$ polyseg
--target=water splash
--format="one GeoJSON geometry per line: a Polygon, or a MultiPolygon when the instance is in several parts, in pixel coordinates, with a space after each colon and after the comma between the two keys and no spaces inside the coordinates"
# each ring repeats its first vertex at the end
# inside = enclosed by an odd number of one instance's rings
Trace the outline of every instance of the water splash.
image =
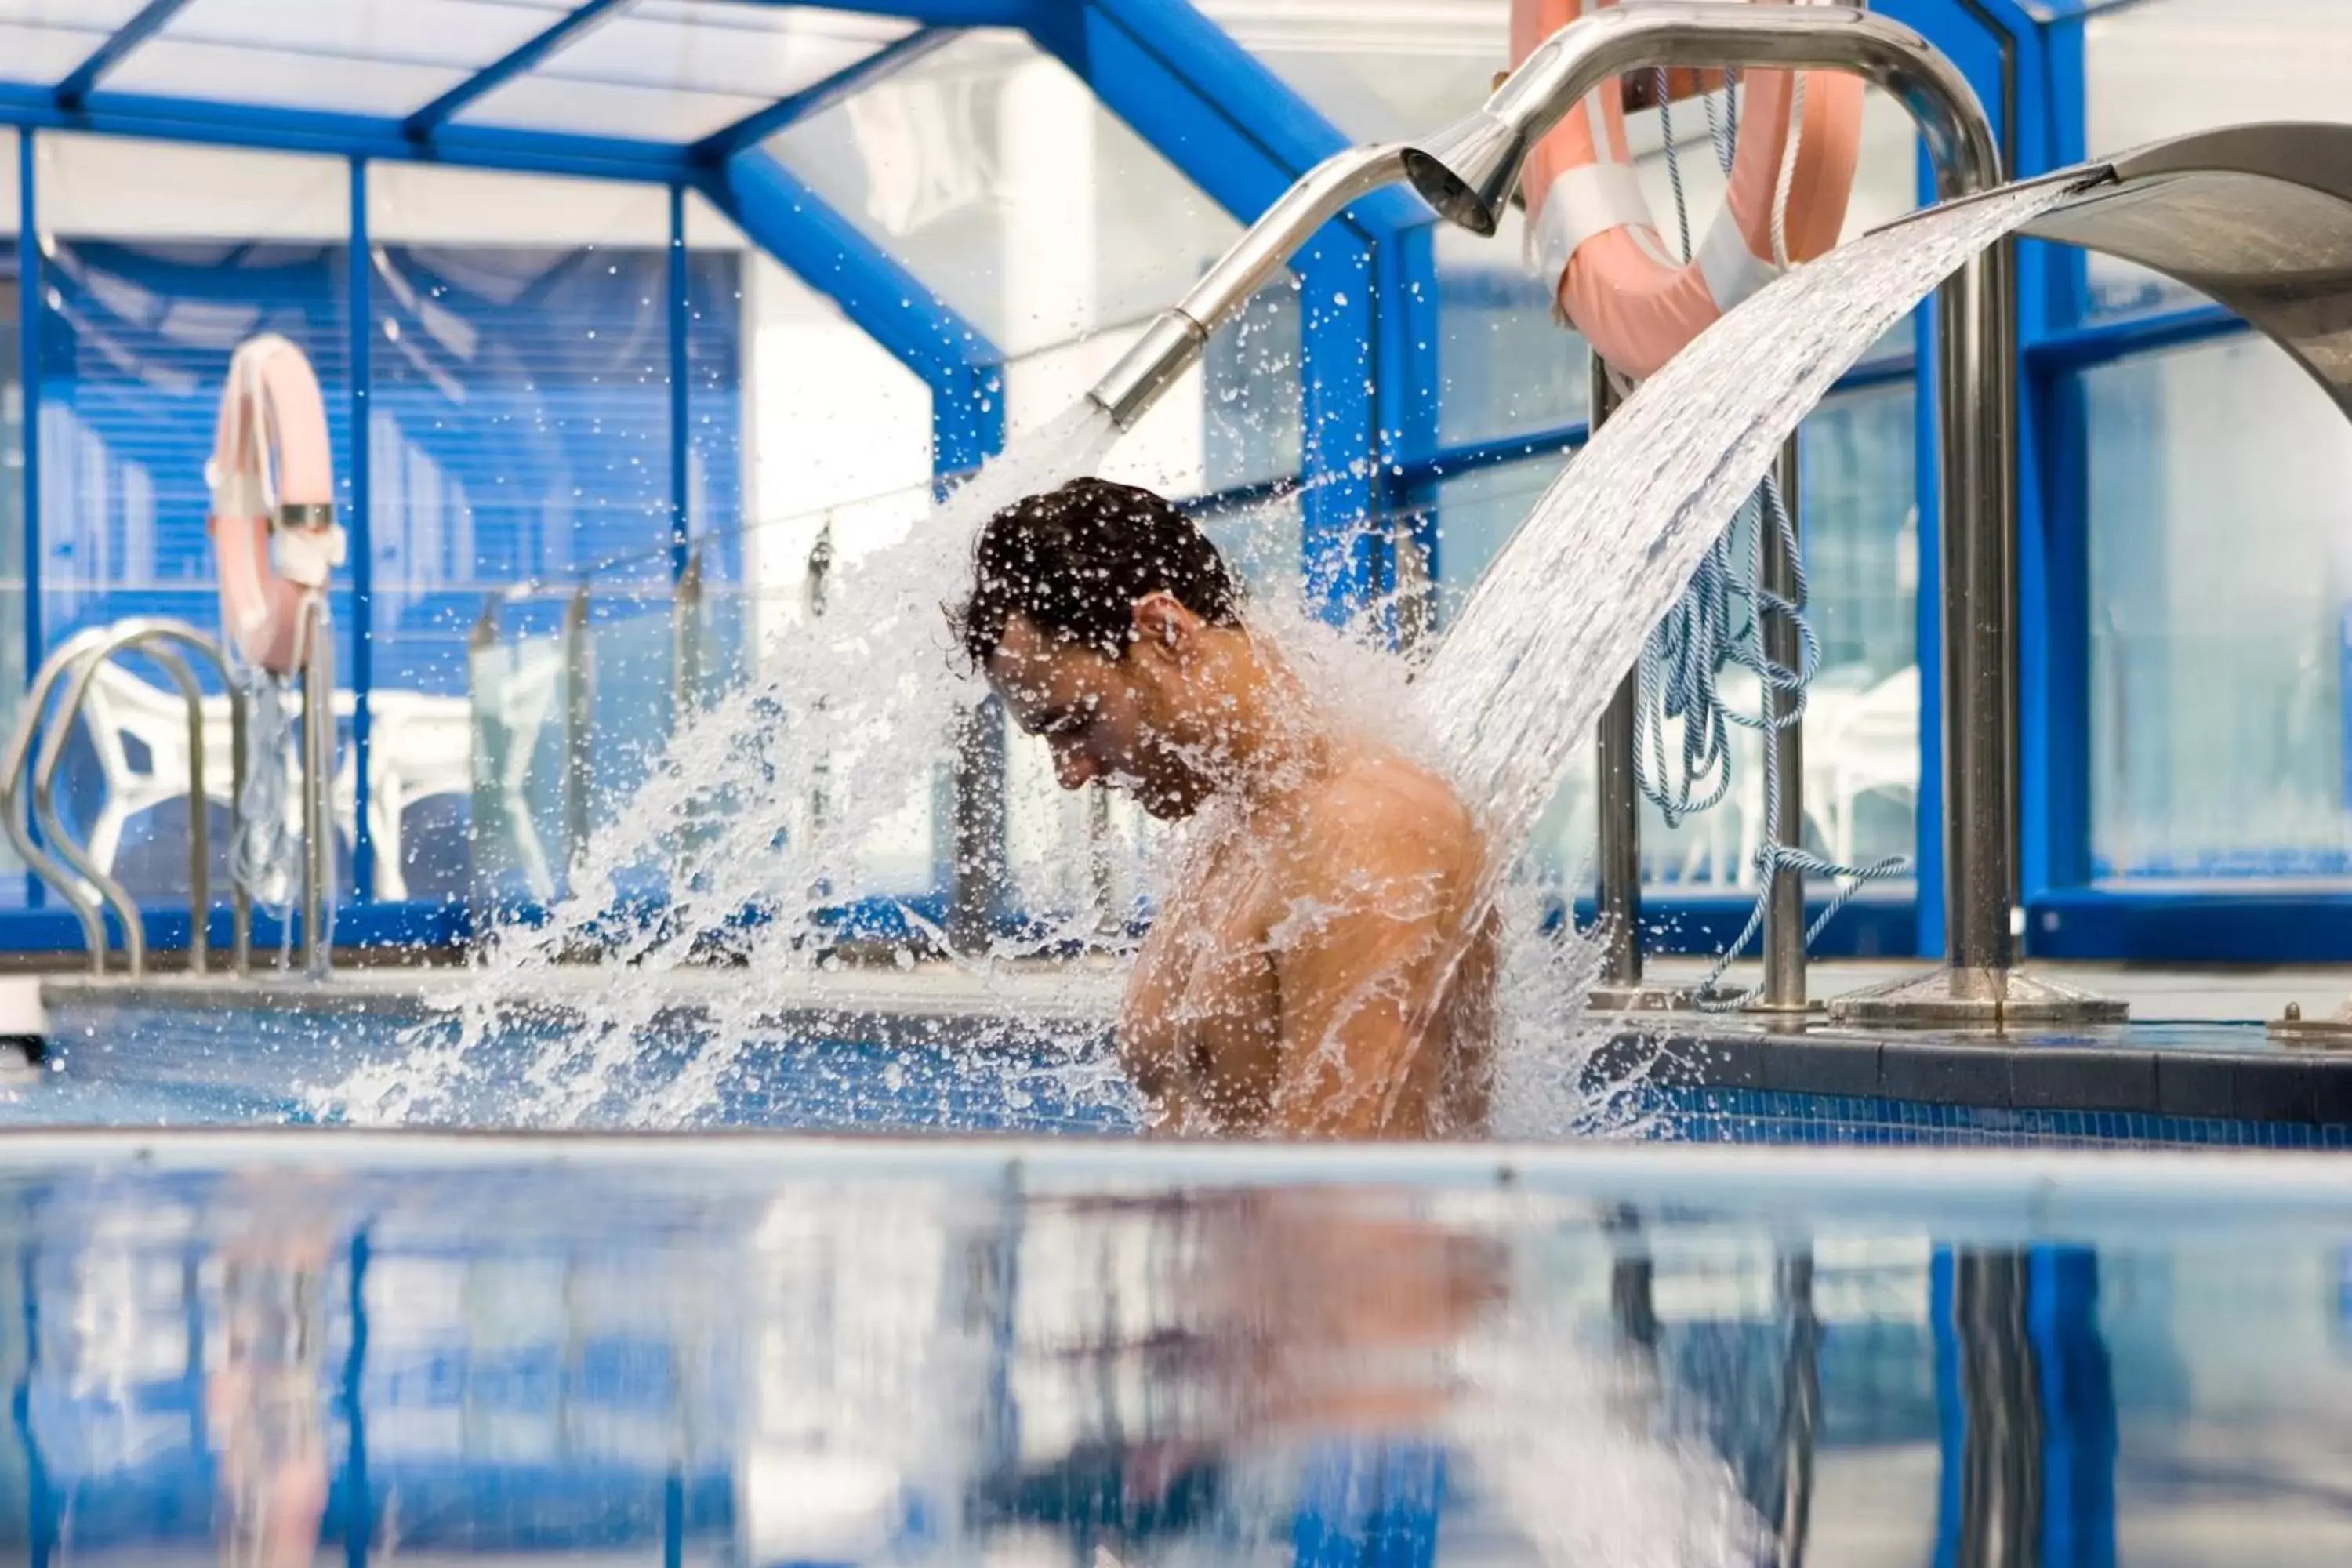
{"type": "MultiPolygon", "coordinates": [[[[538,926],[508,925],[439,999],[457,1026],[419,1031],[413,1048],[312,1097],[320,1110],[363,1121],[463,1119],[495,1081],[499,1121],[682,1125],[706,1118],[751,1039],[773,1035],[780,1012],[823,1017],[828,992],[823,932],[843,889],[859,885],[866,840],[909,795],[910,775],[945,753],[956,713],[981,692],[950,651],[939,606],[960,591],[977,527],[1003,505],[1092,468],[1118,434],[1097,405],[1086,399],[987,466],[901,544],[873,552],[839,575],[827,613],[788,626],[762,666],[776,672],[689,720],[627,811],[591,839],[564,900],[538,926]],[[653,1094],[632,1088],[648,1038],[677,1024],[684,970],[706,972],[716,952],[730,983],[694,985],[693,1040],[682,1070],[653,1094]],[[613,913],[634,871],[661,870],[671,900],[660,919],[617,921],[613,913]],[[555,1020],[516,1054],[515,1021],[555,1020]]],[[[1252,628],[1275,641],[1325,713],[1451,775],[1498,847],[1486,897],[1506,913],[1496,1131],[1542,1137],[1620,1125],[1622,1108],[1588,1102],[1576,1086],[1595,1038],[1578,1025],[1598,957],[1591,942],[1541,933],[1538,898],[1504,877],[1640,645],[1801,418],[1873,342],[1964,261],[2066,196],[2046,184],[1923,216],[1789,274],[1716,326],[1631,398],[1537,504],[1410,689],[1402,662],[1373,652],[1276,594],[1252,607],[1252,628]]],[[[1078,1075],[1104,1076],[1095,1016],[957,1022],[973,1072],[1060,1050],[1078,1075]]],[[[999,941],[976,971],[1051,949],[1068,931],[999,941]]]]}
{"type": "MultiPolygon", "coordinates": [[[[622,1089],[657,1024],[677,1023],[680,971],[729,963],[740,984],[693,987],[693,1029],[707,1041],[743,1042],[784,1010],[822,1005],[817,978],[829,913],[859,881],[871,837],[926,785],[961,710],[983,693],[951,649],[940,607],[959,590],[979,525],[1011,501],[1092,468],[1118,435],[1106,411],[1086,398],[1013,444],[949,496],[907,540],[842,567],[828,584],[828,609],[789,625],[763,649],[762,677],[687,719],[625,810],[594,832],[572,869],[569,891],[535,923],[511,921],[493,931],[478,962],[453,976],[432,1000],[457,1026],[420,1028],[408,1049],[310,1096],[319,1108],[362,1122],[441,1120],[462,1114],[478,1081],[495,1077],[509,1087],[498,1120],[572,1124],[595,1119],[622,1089]],[[616,917],[626,887],[647,867],[661,872],[670,900],[657,919],[616,917]],[[552,1022],[516,1061],[514,1025],[552,1022]]],[[[691,1119],[730,1065],[724,1049],[699,1051],[646,1112],[671,1125],[691,1119]]]]}

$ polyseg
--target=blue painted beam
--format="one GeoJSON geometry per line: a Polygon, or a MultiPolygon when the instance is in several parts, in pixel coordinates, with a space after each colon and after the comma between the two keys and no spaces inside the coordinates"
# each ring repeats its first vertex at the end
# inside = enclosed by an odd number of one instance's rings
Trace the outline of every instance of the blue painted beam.
{"type": "Polygon", "coordinates": [[[716,163],[757,145],[782,129],[820,113],[866,87],[932,52],[959,35],[957,28],[927,27],[905,36],[814,84],[708,136],[689,147],[688,157],[697,163],[716,163]]]}
{"type": "Polygon", "coordinates": [[[758,150],[738,155],[718,169],[696,170],[688,180],[745,234],[810,286],[834,300],[852,321],[932,386],[936,399],[949,387],[962,392],[975,369],[992,374],[1003,358],[993,343],[916,277],[799,181],[774,157],[758,150]]]}
{"type": "Polygon", "coordinates": [[[371,391],[373,321],[371,308],[373,261],[369,235],[367,164],[355,157],[349,164],[350,211],[347,258],[351,449],[346,526],[351,573],[354,774],[354,837],[352,869],[357,901],[363,905],[374,901],[376,847],[371,826],[372,696],[373,685],[371,391]]]}
{"type": "Polygon", "coordinates": [[[55,88],[53,97],[59,105],[69,109],[80,104],[106,74],[165,26],[188,4],[188,0],[150,0],[55,88]]]}
{"type": "Polygon", "coordinates": [[[559,50],[599,26],[632,0],[585,0],[563,17],[407,117],[403,122],[403,132],[413,139],[426,139],[477,100],[530,70],[559,50]]]}
{"type": "Polygon", "coordinates": [[[2024,358],[2036,374],[2085,370],[2129,357],[2188,346],[2248,333],[2254,330],[2242,318],[2219,305],[2202,305],[2158,314],[2089,324],[2056,331],[2026,348],[2024,358]]]}
{"type": "Polygon", "coordinates": [[[674,584],[683,579],[688,563],[690,528],[688,496],[690,488],[689,416],[690,384],[689,344],[690,316],[684,186],[673,186],[669,189],[669,245],[667,272],[669,386],[669,545],[671,579],[674,584]]]}
{"type": "MultiPolygon", "coordinates": [[[[36,671],[46,656],[42,622],[40,409],[42,372],[42,326],[47,291],[37,220],[37,137],[25,133],[18,138],[18,342],[24,461],[21,484],[24,670],[36,671]]],[[[47,889],[29,868],[25,873],[27,906],[37,910],[46,900],[47,889]]]]}
{"type": "Polygon", "coordinates": [[[406,137],[396,120],[336,112],[231,104],[162,96],[95,92],[77,110],[61,109],[45,88],[0,83],[0,125],[397,162],[424,163],[617,180],[673,183],[691,172],[681,147],[673,144],[495,127],[449,127],[423,143],[406,137]]]}

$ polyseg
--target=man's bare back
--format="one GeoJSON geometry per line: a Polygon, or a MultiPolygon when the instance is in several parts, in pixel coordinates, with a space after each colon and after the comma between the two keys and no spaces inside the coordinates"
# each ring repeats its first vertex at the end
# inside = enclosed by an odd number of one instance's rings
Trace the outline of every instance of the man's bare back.
{"type": "Polygon", "coordinates": [[[1164,1129],[1187,1132],[1322,1137],[1433,1137],[1479,1133],[1486,1123],[1495,933],[1479,904],[1486,849],[1470,815],[1443,780],[1393,751],[1336,729],[1273,647],[1239,618],[1238,592],[1211,544],[1179,510],[1147,491],[1085,479],[1000,513],[982,532],[973,597],[956,616],[967,647],[1022,730],[1046,742],[1064,788],[1119,787],[1162,820],[1199,819],[1200,829],[1139,957],[1122,1013],[1122,1056],[1164,1129]]]}

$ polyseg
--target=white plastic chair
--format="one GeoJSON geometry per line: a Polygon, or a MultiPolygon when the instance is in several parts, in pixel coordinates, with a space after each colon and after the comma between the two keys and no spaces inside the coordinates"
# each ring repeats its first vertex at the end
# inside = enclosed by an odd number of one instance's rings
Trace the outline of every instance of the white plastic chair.
{"type": "Polygon", "coordinates": [[[1832,840],[1837,860],[1854,864],[1854,820],[1857,803],[1866,795],[1884,793],[1916,802],[1919,784],[1919,669],[1914,664],[1889,677],[1854,700],[1839,724],[1825,736],[1822,749],[1829,773],[1834,827],[1832,840]]]}
{"type": "Polygon", "coordinates": [[[374,879],[377,897],[394,900],[408,897],[404,864],[404,816],[409,808],[436,795],[469,795],[472,783],[472,723],[468,700],[397,689],[371,692],[370,826],[375,851],[374,879]]]}
{"type": "MultiPolygon", "coordinates": [[[[186,795],[188,757],[184,708],[177,693],[152,684],[111,662],[96,673],[82,710],[106,794],[89,833],[89,852],[100,866],[110,872],[131,818],[186,795]],[[131,741],[147,753],[144,765],[133,765],[131,741]]],[[[370,826],[377,847],[375,893],[389,900],[408,896],[403,864],[403,819],[409,807],[436,795],[469,794],[471,786],[471,721],[467,699],[394,689],[372,693],[370,826]]],[[[227,698],[215,695],[202,703],[206,799],[226,805],[232,790],[231,725],[227,698]]],[[[355,748],[342,747],[331,793],[336,829],[347,845],[353,841],[356,822],[355,748]]],[[[546,691],[533,694],[527,681],[507,683],[507,701],[520,703],[524,745],[532,745],[552,703],[553,681],[541,680],[546,691]]],[[[299,830],[301,762],[298,746],[286,758],[288,828],[299,830]]],[[[356,707],[353,693],[342,689],[335,693],[336,715],[348,719],[356,707]]],[[[299,721],[302,702],[298,691],[289,700],[289,715],[299,721]]]]}
{"type": "MultiPolygon", "coordinates": [[[[189,752],[185,708],[179,692],[152,684],[111,660],[99,668],[85,696],[80,714],[104,784],[104,797],[89,830],[87,847],[96,864],[111,874],[130,819],[187,794],[189,752]],[[147,753],[143,765],[133,763],[131,742],[147,753]]],[[[216,697],[204,700],[202,724],[207,799],[226,804],[230,799],[232,769],[227,700],[216,697]]]]}

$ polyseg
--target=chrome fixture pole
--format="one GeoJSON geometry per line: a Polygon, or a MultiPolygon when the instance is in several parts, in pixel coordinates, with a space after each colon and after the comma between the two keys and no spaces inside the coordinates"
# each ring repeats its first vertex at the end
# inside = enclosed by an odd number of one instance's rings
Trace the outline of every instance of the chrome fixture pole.
{"type": "Polygon", "coordinates": [[[1247,301],[1321,226],[1363,195],[1405,178],[1404,149],[1396,143],[1350,148],[1332,155],[1303,176],[1262,216],[1177,304],[1158,317],[1089,394],[1122,429],[1129,428],[1202,353],[1212,330],[1247,301]]]}
{"type": "MultiPolygon", "coordinates": [[[[470,780],[468,823],[467,834],[469,942],[477,952],[486,949],[495,905],[491,886],[489,846],[504,843],[513,831],[504,816],[501,792],[496,786],[497,769],[488,731],[487,702],[502,690],[509,671],[487,672],[488,657],[498,649],[500,633],[500,598],[490,593],[467,638],[468,708],[470,780]]],[[[511,744],[501,725],[500,740],[511,744]]]]}
{"type": "Polygon", "coordinates": [[[699,707],[704,679],[703,662],[704,628],[702,613],[704,597],[703,558],[699,545],[692,550],[673,590],[673,726],[681,724],[699,707]]]}
{"type": "Polygon", "coordinates": [[[302,721],[304,763],[302,817],[305,846],[305,871],[302,913],[306,975],[314,980],[328,978],[331,969],[331,937],[327,928],[329,888],[333,872],[333,832],[331,801],[335,721],[333,710],[333,647],[322,595],[307,596],[301,613],[306,617],[309,636],[302,721]]]}
{"type": "MultiPolygon", "coordinates": [[[[1763,923],[1764,978],[1762,993],[1750,1006],[1753,1011],[1801,1019],[1808,1013],[1805,889],[1802,870],[1782,860],[1775,860],[1763,923]]],[[[1786,848],[1801,848],[1803,826],[1803,751],[1801,729],[1790,716],[1801,708],[1802,693],[1779,689],[1768,681],[1763,688],[1763,712],[1769,721],[1762,740],[1771,752],[1778,785],[1775,814],[1765,826],[1772,844],[1786,848]]],[[[1758,513],[1765,592],[1786,603],[1796,603],[1800,563],[1785,550],[1782,534],[1765,508],[1758,513]]],[[[1802,649],[1798,626],[1789,615],[1775,615],[1759,621],[1761,647],[1767,666],[1791,671],[1799,669],[1802,649]]],[[[1801,525],[1799,437],[1793,434],[1783,447],[1778,468],[1778,493],[1788,515],[1789,542],[1795,543],[1801,525]]]]}
{"type": "Polygon", "coordinates": [[[590,782],[593,771],[593,676],[590,593],[583,583],[568,600],[562,625],[562,644],[566,685],[563,740],[565,766],[562,788],[565,830],[564,867],[567,874],[576,868],[588,843],[592,826],[590,782]]]}
{"type": "MultiPolygon", "coordinates": [[[[1604,944],[1597,1005],[1633,1006],[1643,982],[1641,859],[1636,742],[1637,674],[1627,670],[1601,720],[1596,738],[1597,914],[1604,944]]],[[[1604,361],[1596,350],[1591,355],[1588,442],[1612,413],[1618,400],[1604,361]]]]}
{"type": "MultiPolygon", "coordinates": [[[[1942,492],[1948,963],[1931,975],[1893,989],[1842,999],[1836,1015],[1889,1024],[2071,1022],[2121,1017],[2121,1005],[2043,981],[2011,983],[2011,900],[2016,852],[2009,693],[2014,683],[2008,561],[2015,518],[2015,311],[2011,243],[2004,241],[1966,264],[1939,289],[1938,394],[1943,423],[1942,492]]],[[[1585,16],[1557,32],[1506,79],[1480,110],[1401,155],[1416,190],[1445,216],[1481,234],[1494,233],[1531,148],[1577,101],[1612,78],[1649,68],[1825,69],[1855,73],[1894,95],[1918,125],[1944,202],[1990,190],[2002,181],[2000,151],[1979,100],[1955,65],[1913,28],[1853,6],[1757,5],[1658,0],[1585,16]]]]}

